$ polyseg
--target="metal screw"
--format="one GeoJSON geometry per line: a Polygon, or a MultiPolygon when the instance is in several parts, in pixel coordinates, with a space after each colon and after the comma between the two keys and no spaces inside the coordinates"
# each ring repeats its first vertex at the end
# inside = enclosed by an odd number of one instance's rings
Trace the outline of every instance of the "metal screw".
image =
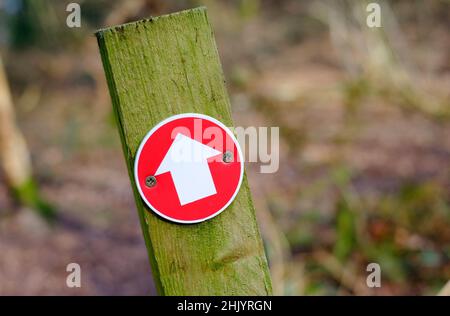
{"type": "Polygon", "coordinates": [[[223,155],[223,160],[225,163],[229,163],[233,161],[233,153],[229,151],[226,151],[223,155]]]}
{"type": "Polygon", "coordinates": [[[155,177],[153,176],[148,176],[147,178],[146,176],[145,183],[147,187],[151,187],[155,186],[157,182],[155,177]]]}

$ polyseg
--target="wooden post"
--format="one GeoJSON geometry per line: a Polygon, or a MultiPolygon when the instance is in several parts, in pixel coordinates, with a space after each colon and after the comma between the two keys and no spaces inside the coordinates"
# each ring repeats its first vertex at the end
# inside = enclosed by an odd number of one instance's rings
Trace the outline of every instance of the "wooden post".
{"type": "Polygon", "coordinates": [[[154,278],[158,291],[162,295],[270,295],[272,290],[267,262],[255,217],[255,212],[246,178],[234,202],[218,216],[201,224],[185,225],[175,224],[163,220],[146,207],[141,199],[134,183],[133,169],[134,159],[139,145],[146,133],[160,121],[172,115],[189,112],[202,113],[218,119],[228,126],[232,126],[229,100],[224,84],[224,79],[214,38],[205,8],[194,9],[101,30],[96,33],[121,139],[143,232],[148,250],[154,278]]]}

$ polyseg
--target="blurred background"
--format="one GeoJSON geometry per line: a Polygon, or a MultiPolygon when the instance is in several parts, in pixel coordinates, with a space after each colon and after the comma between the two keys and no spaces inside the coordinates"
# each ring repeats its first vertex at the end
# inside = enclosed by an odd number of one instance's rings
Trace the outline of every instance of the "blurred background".
{"type": "Polygon", "coordinates": [[[224,68],[235,124],[241,126],[280,126],[280,170],[274,174],[260,174],[258,164],[247,164],[247,171],[270,265],[275,295],[437,295],[450,278],[450,4],[448,0],[417,0],[377,1],[382,9],[381,28],[368,28],[366,22],[368,1],[232,0],[189,0],[75,1],[81,5],[81,28],[68,28],[66,6],[72,1],[32,0],[0,0],[0,154],[2,165],[0,176],[0,294],[113,295],[155,294],[146,253],[94,33],[99,28],[202,5],[207,6],[224,68]],[[82,267],[82,288],[66,288],[66,264],[77,262],[82,267]],[[373,289],[366,287],[366,267],[371,261],[381,265],[381,287],[373,289]]]}

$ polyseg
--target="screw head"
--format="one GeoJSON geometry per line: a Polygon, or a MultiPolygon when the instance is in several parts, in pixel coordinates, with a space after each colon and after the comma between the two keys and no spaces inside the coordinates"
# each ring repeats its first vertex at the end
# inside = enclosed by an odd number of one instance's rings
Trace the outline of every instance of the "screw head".
{"type": "Polygon", "coordinates": [[[233,161],[233,153],[231,151],[227,151],[223,153],[223,160],[225,163],[229,163],[233,161]]]}
{"type": "Polygon", "coordinates": [[[151,187],[155,186],[157,182],[155,177],[153,176],[147,176],[145,180],[145,184],[147,187],[151,187]]]}

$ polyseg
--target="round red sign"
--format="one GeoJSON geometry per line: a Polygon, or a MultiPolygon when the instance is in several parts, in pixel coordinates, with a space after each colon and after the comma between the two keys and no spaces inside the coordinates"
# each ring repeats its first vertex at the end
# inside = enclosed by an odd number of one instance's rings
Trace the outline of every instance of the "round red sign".
{"type": "Polygon", "coordinates": [[[187,113],[170,117],[156,125],[145,137],[140,145],[135,160],[134,175],[137,187],[142,198],[151,209],[165,219],[179,223],[198,223],[209,219],[217,215],[227,208],[234,199],[238,192],[242,181],[244,168],[242,152],[236,139],[230,130],[218,120],[202,114],[187,113]]]}

